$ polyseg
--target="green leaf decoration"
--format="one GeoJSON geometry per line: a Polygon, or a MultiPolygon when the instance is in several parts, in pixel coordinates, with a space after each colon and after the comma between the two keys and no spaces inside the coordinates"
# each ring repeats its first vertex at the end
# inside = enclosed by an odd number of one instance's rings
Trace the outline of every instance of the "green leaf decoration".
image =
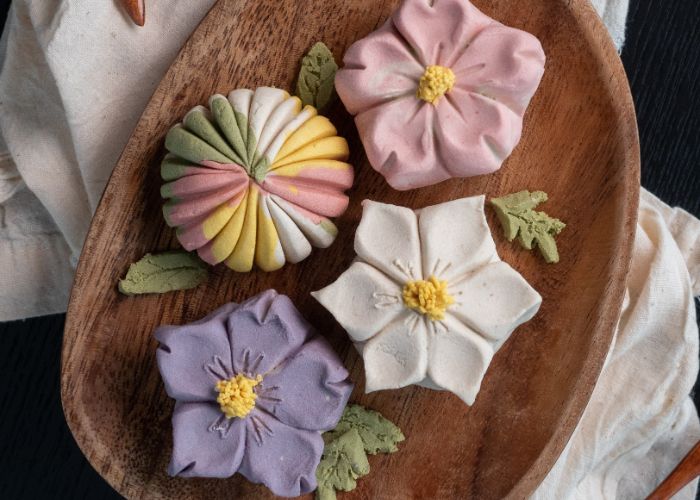
{"type": "Polygon", "coordinates": [[[376,411],[369,410],[359,405],[348,405],[336,428],[323,434],[325,445],[323,456],[316,473],[318,484],[316,496],[317,500],[334,500],[336,497],[335,490],[350,491],[354,489],[358,478],[369,473],[370,469],[366,454],[392,453],[398,450],[397,443],[403,441],[405,437],[399,428],[376,411]]]}
{"type": "Polygon", "coordinates": [[[559,255],[555,238],[567,225],[560,220],[551,217],[544,212],[534,210],[539,204],[547,201],[548,195],[543,191],[529,192],[527,190],[490,200],[493,207],[503,228],[505,237],[511,242],[517,237],[520,244],[529,251],[536,245],[547,263],[559,263],[559,255]]]}
{"type": "Polygon", "coordinates": [[[317,42],[302,59],[297,84],[296,93],[304,105],[313,105],[320,111],[329,105],[336,97],[334,81],[338,67],[330,50],[323,42],[317,42]]]}
{"type": "Polygon", "coordinates": [[[375,411],[367,409],[359,405],[348,405],[345,410],[343,415],[337,426],[332,433],[342,434],[350,429],[357,429],[363,443],[365,451],[369,454],[373,455],[380,452],[385,453],[392,453],[398,450],[397,444],[405,439],[404,435],[398,427],[379,413],[375,411]]]}
{"type": "Polygon", "coordinates": [[[157,254],[147,254],[137,262],[131,264],[125,278],[119,281],[118,288],[121,293],[127,295],[134,295],[150,293],[164,293],[177,290],[183,290],[193,288],[206,281],[208,275],[207,266],[196,256],[184,251],[170,251],[157,254]]]}
{"type": "Polygon", "coordinates": [[[317,496],[318,500],[331,500],[336,498],[335,491],[352,491],[356,486],[356,479],[369,473],[370,467],[359,433],[356,429],[351,429],[335,438],[325,446],[322,460],[319,464],[316,473],[318,483],[317,496]]]}

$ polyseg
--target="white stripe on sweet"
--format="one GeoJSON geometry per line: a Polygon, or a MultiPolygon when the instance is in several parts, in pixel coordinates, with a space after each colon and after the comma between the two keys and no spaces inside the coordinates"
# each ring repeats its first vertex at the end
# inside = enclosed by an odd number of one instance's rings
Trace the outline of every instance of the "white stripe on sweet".
{"type": "MultiPolygon", "coordinates": [[[[325,248],[331,245],[335,239],[337,231],[331,233],[325,229],[324,225],[315,223],[302,214],[290,203],[276,195],[271,195],[276,204],[290,217],[303,233],[315,247],[325,248]]],[[[334,228],[336,227],[326,218],[319,216],[322,219],[329,225],[334,228]]]]}
{"type": "Polygon", "coordinates": [[[266,196],[268,207],[274,223],[287,260],[292,263],[300,262],[310,254],[312,250],[311,244],[296,224],[283,209],[278,206],[271,196],[266,196]]]}

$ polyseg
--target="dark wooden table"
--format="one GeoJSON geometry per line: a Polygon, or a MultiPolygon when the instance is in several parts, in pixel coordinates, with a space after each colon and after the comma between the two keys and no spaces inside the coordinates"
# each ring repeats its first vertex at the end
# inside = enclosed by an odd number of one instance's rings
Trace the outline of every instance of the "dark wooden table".
{"type": "MultiPolygon", "coordinates": [[[[627,42],[622,57],[629,76],[637,110],[641,140],[642,185],[670,204],[680,206],[700,217],[700,54],[700,0],[631,0],[627,42]]],[[[60,355],[64,315],[55,315],[0,324],[0,497],[9,499],[78,498],[120,498],[94,471],[77,448],[64,421],[59,390],[60,355]]],[[[0,21],[4,21],[7,6],[0,6],[0,21]]],[[[0,293],[13,293],[10,289],[0,293]]]]}

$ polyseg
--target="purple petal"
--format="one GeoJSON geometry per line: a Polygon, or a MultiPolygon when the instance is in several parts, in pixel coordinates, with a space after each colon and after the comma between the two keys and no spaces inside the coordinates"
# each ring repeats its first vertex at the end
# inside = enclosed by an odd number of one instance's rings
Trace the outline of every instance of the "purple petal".
{"type": "Polygon", "coordinates": [[[315,472],[321,457],[324,444],[320,433],[292,428],[261,411],[253,411],[246,419],[246,451],[239,472],[252,482],[265,484],[274,494],[286,497],[294,497],[313,491],[317,485],[315,472]]]}
{"type": "Polygon", "coordinates": [[[156,354],[158,366],[168,395],[176,400],[185,402],[210,401],[216,399],[215,385],[217,381],[232,376],[231,363],[231,351],[226,323],[229,314],[236,309],[237,305],[231,302],[220,308],[201,320],[183,326],[163,326],[156,329],[155,336],[160,343],[156,354]]]}
{"type": "Polygon", "coordinates": [[[319,431],[325,431],[334,428],[337,424],[353,388],[347,371],[336,354],[324,339],[317,337],[304,345],[300,351],[279,369],[264,378],[258,393],[257,405],[286,424],[296,428],[319,431]]]}
{"type": "Polygon", "coordinates": [[[279,365],[282,361],[295,354],[311,334],[312,328],[300,314],[289,298],[272,290],[268,290],[241,304],[239,308],[229,319],[228,324],[234,371],[251,376],[267,373],[279,365]]]}
{"type": "Polygon", "coordinates": [[[215,404],[201,403],[177,403],[172,417],[173,433],[173,454],[167,471],[171,476],[224,478],[232,476],[240,466],[245,449],[246,435],[244,421],[237,419],[226,419],[215,404]]]}

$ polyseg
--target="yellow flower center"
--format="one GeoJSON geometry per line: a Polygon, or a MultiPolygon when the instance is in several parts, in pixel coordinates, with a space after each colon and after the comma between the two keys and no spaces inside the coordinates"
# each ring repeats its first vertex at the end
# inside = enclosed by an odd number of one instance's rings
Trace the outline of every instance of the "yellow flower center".
{"type": "Polygon", "coordinates": [[[436,104],[439,98],[451,90],[455,83],[455,75],[451,69],[443,66],[435,65],[427,66],[419,82],[419,86],[417,92],[417,97],[426,101],[432,104],[436,104]]]}
{"type": "Polygon", "coordinates": [[[447,281],[437,279],[434,275],[427,280],[417,280],[408,282],[403,289],[403,298],[404,302],[407,307],[427,316],[434,321],[443,319],[446,309],[455,302],[454,298],[450,295],[447,289],[447,281]]]}
{"type": "Polygon", "coordinates": [[[255,379],[248,378],[240,373],[231,379],[218,381],[216,385],[216,390],[219,394],[217,398],[221,411],[229,418],[237,417],[240,418],[247,416],[254,407],[257,396],[253,389],[263,380],[259,374],[255,379]]]}

